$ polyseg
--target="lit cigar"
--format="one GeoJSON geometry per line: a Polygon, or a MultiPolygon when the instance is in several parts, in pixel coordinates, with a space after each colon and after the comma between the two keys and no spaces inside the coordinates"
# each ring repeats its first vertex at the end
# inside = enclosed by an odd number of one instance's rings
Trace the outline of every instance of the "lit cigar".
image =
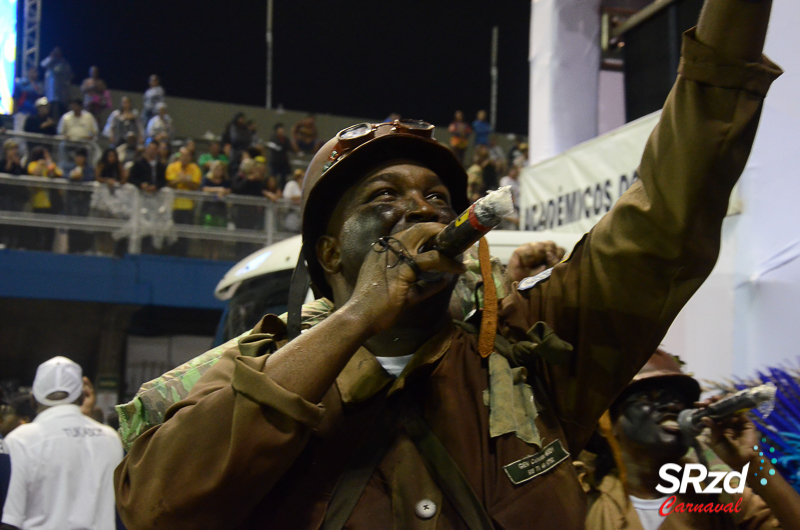
{"type": "Polygon", "coordinates": [[[430,241],[424,245],[421,251],[436,250],[450,257],[458,256],[467,250],[482,237],[491,230],[496,227],[506,218],[514,214],[513,200],[510,187],[506,186],[491,192],[479,199],[469,207],[430,241]]]}

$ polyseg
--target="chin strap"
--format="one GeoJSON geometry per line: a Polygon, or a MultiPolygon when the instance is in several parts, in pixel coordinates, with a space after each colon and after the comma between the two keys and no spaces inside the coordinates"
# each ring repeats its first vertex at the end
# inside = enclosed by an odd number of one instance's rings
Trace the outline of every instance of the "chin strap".
{"type": "Polygon", "coordinates": [[[301,249],[295,269],[292,275],[290,286],[288,299],[287,334],[290,341],[299,336],[301,331],[302,309],[310,284],[310,277],[305,262],[303,251],[301,249]]]}
{"type": "Polygon", "coordinates": [[[496,287],[494,280],[488,242],[485,237],[481,237],[479,244],[479,260],[484,292],[484,301],[482,313],[478,344],[478,351],[482,358],[488,357],[494,350],[495,338],[497,330],[498,303],[496,287]]]}

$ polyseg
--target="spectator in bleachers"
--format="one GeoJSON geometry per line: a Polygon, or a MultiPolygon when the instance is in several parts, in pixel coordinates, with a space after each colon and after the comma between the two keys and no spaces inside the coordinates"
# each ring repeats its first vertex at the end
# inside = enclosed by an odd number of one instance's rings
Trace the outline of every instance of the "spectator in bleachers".
{"type": "Polygon", "coordinates": [[[491,125],[487,120],[487,112],[484,110],[478,110],[476,118],[472,125],[475,134],[473,143],[476,147],[480,145],[489,146],[489,138],[493,130],[491,125]]]}
{"type": "Polygon", "coordinates": [[[499,178],[495,167],[489,155],[488,147],[484,145],[478,145],[475,149],[474,157],[475,163],[479,165],[482,171],[483,189],[484,193],[489,190],[497,189],[499,185],[499,178]]]}
{"type": "MultiPolygon", "coordinates": [[[[264,193],[266,169],[265,165],[253,159],[244,151],[238,174],[232,179],[231,188],[234,194],[265,197],[264,193]]],[[[236,228],[263,230],[264,212],[264,207],[251,205],[236,205],[232,212],[236,228]]],[[[256,246],[249,243],[237,242],[236,247],[237,257],[242,257],[256,250],[256,246]]]]}
{"type": "MultiPolygon", "coordinates": [[[[72,216],[88,217],[90,212],[91,194],[86,190],[66,190],[65,213],[72,216]]],[[[95,170],[88,162],[88,151],[84,148],[78,148],[74,153],[74,167],[69,173],[70,182],[90,182],[95,180],[95,170]]],[[[69,252],[82,253],[92,250],[94,238],[92,234],[84,231],[76,230],[69,230],[69,252]]]]}
{"type": "Polygon", "coordinates": [[[296,123],[293,127],[291,133],[291,140],[294,152],[303,152],[309,154],[315,154],[321,145],[318,134],[314,115],[310,114],[296,123]]]}
{"type": "Polygon", "coordinates": [[[483,172],[479,162],[479,157],[477,154],[473,154],[473,164],[468,167],[466,171],[468,176],[467,193],[470,202],[474,202],[484,195],[486,189],[483,182],[483,172]]]}
{"type": "Polygon", "coordinates": [[[464,165],[464,157],[469,145],[469,138],[472,133],[472,129],[468,123],[464,120],[464,116],[462,110],[457,110],[454,115],[454,119],[450,124],[448,129],[451,136],[450,141],[451,148],[459,161],[464,165]]]}
{"type": "MultiPolygon", "coordinates": [[[[2,184],[0,188],[0,210],[5,211],[22,212],[29,197],[29,191],[25,186],[2,184]]],[[[8,139],[3,144],[3,157],[0,161],[0,171],[7,176],[11,175],[18,176],[25,173],[21,163],[18,143],[12,139],[8,139]]],[[[20,227],[11,225],[0,225],[0,243],[12,248],[18,247],[24,230],[20,227]]]]}
{"type": "Polygon", "coordinates": [[[88,152],[86,148],[78,148],[74,153],[74,161],[75,167],[70,171],[69,176],[70,181],[77,182],[90,182],[95,180],[95,170],[88,162],[88,152]]]}
{"type": "MultiPolygon", "coordinates": [[[[202,183],[202,175],[198,166],[192,160],[189,150],[184,146],[180,151],[180,159],[168,165],[166,171],[166,179],[167,185],[177,190],[198,190],[202,183]]],[[[194,218],[194,201],[184,197],[176,197],[173,203],[173,221],[178,224],[193,224],[194,218]]],[[[177,255],[185,255],[188,248],[188,241],[184,238],[179,238],[173,249],[177,255]]]]}
{"type": "Polygon", "coordinates": [[[263,144],[262,140],[258,136],[257,125],[253,119],[249,119],[247,122],[247,128],[251,135],[251,146],[259,146],[263,144]]]}
{"type": "MultiPolygon", "coordinates": [[[[19,145],[14,139],[7,139],[3,144],[3,157],[0,161],[0,171],[7,174],[16,175],[20,175],[24,173],[24,171],[21,165],[21,159],[19,153],[19,145]]],[[[0,194],[0,198],[4,197],[5,193],[0,194]]]]}
{"type": "Polygon", "coordinates": [[[161,142],[155,141],[150,141],[158,146],[158,157],[162,164],[166,167],[171,163],[171,147],[169,142],[165,141],[161,142]]]}
{"type": "MultiPolygon", "coordinates": [[[[502,167],[507,167],[505,161],[506,155],[502,147],[497,143],[496,139],[496,135],[492,134],[489,139],[488,148],[489,157],[494,164],[502,163],[502,167]]],[[[505,170],[499,173],[504,174],[505,170]]]]}
{"type": "Polygon", "coordinates": [[[244,151],[242,160],[238,173],[232,182],[231,187],[233,193],[242,195],[259,196],[264,196],[264,190],[266,173],[264,164],[251,158],[244,151]]]}
{"type": "MultiPolygon", "coordinates": [[[[35,104],[36,108],[36,113],[27,117],[24,127],[25,132],[55,136],[57,132],[57,123],[53,118],[51,114],[51,108],[48,100],[45,96],[36,100],[35,104]]],[[[28,146],[32,149],[34,146],[28,146]]]]}
{"type": "Polygon", "coordinates": [[[118,157],[123,166],[127,169],[132,165],[139,153],[139,139],[135,131],[127,131],[125,138],[125,142],[116,147],[118,157]]]}
{"type": "Polygon", "coordinates": [[[96,66],[91,66],[89,70],[89,77],[83,80],[80,88],[83,95],[83,101],[85,109],[95,117],[99,121],[102,113],[106,110],[112,107],[110,92],[104,80],[99,77],[99,68],[96,66]]]}
{"type": "Polygon", "coordinates": [[[103,133],[110,141],[112,145],[118,146],[124,142],[128,132],[134,132],[140,138],[144,138],[144,130],[140,120],[138,110],[134,109],[129,97],[123,96],[120,101],[120,108],[114,110],[110,115],[104,128],[103,133]]]}
{"type": "Polygon", "coordinates": [[[68,140],[77,141],[94,139],[98,133],[98,125],[93,115],[83,109],[83,103],[80,99],[76,99],[71,102],[71,110],[62,116],[58,125],[58,134],[65,136],[68,140]]]}
{"type": "Polygon", "coordinates": [[[155,142],[149,142],[145,147],[142,156],[135,161],[129,172],[129,182],[138,187],[143,191],[151,193],[155,192],[166,185],[166,166],[159,158],[158,153],[159,145],[155,142]]]}
{"type": "Polygon", "coordinates": [[[167,107],[166,103],[162,102],[157,104],[156,108],[157,114],[151,118],[147,124],[146,133],[149,138],[157,140],[161,142],[171,140],[174,132],[172,118],[167,112],[167,107]]]}
{"type": "Polygon", "coordinates": [[[107,148],[103,153],[101,158],[97,165],[96,176],[96,181],[108,184],[113,187],[127,182],[127,176],[124,168],[120,160],[116,149],[112,148],[107,148]]]}
{"type": "Polygon", "coordinates": [[[240,152],[247,150],[252,145],[253,139],[253,134],[248,125],[244,113],[240,112],[235,114],[233,118],[226,126],[222,134],[222,142],[231,145],[234,159],[240,152]]]}
{"type": "MultiPolygon", "coordinates": [[[[101,183],[106,184],[111,192],[115,194],[118,187],[127,182],[127,175],[123,166],[120,162],[117,152],[112,146],[104,151],[97,165],[96,174],[96,180],[101,183]]],[[[120,257],[124,252],[124,242],[121,240],[115,243],[110,233],[104,232],[96,234],[94,239],[97,252],[106,256],[111,256],[116,253],[120,257]]],[[[110,211],[101,206],[95,210],[95,214],[101,217],[112,218],[116,216],[110,211]]]]}
{"type": "Polygon", "coordinates": [[[521,141],[516,141],[509,153],[508,158],[510,162],[510,165],[514,165],[521,168],[528,165],[528,144],[521,141]]]}
{"type": "MultiPolygon", "coordinates": [[[[184,148],[187,150],[193,162],[196,161],[196,144],[194,140],[190,138],[186,140],[182,146],[184,148]]],[[[170,158],[170,163],[174,162],[180,159],[181,154],[179,149],[179,151],[172,154],[170,158]]],[[[202,174],[202,168],[201,171],[202,174]]]]}
{"type": "Polygon", "coordinates": [[[302,195],[302,187],[304,176],[304,171],[298,168],[293,173],[293,178],[288,182],[286,184],[283,190],[283,197],[296,204],[300,204],[302,195]]]}
{"type": "Polygon", "coordinates": [[[299,207],[301,203],[302,195],[302,185],[304,177],[304,171],[301,169],[296,169],[293,174],[293,179],[287,182],[283,190],[283,198],[293,206],[285,213],[283,226],[286,230],[299,233],[301,224],[300,212],[299,207]]]}
{"type": "Polygon", "coordinates": [[[285,126],[281,123],[277,123],[274,128],[274,132],[267,145],[269,152],[268,158],[269,162],[270,173],[277,178],[281,186],[288,184],[287,179],[291,171],[290,161],[288,156],[289,152],[293,150],[291,142],[285,133],[285,126]]]}
{"type": "Polygon", "coordinates": [[[143,98],[142,120],[145,125],[156,115],[158,104],[165,102],[165,93],[164,89],[161,85],[159,76],[155,74],[152,74],[149,79],[149,87],[145,92],[143,98]]]}
{"type": "MultiPolygon", "coordinates": [[[[209,145],[209,151],[199,157],[198,164],[202,171],[206,173],[211,170],[212,163],[218,161],[228,166],[229,160],[228,156],[221,152],[220,142],[212,141],[209,145]]],[[[227,166],[226,170],[227,173],[227,166]]]]}
{"type": "MultiPolygon", "coordinates": [[[[272,202],[276,202],[282,198],[282,191],[279,186],[276,177],[273,175],[267,175],[266,178],[263,191],[263,195],[272,202]]],[[[263,165],[263,162],[255,161],[263,165]]]]}
{"type": "MultiPolygon", "coordinates": [[[[214,194],[215,198],[202,202],[201,213],[202,225],[208,227],[225,228],[227,224],[227,205],[223,198],[231,192],[230,182],[227,173],[227,164],[219,160],[212,160],[209,164],[210,168],[203,179],[201,191],[214,194]]],[[[222,242],[217,240],[205,242],[203,249],[204,259],[218,259],[222,248],[222,242]]]]}
{"type": "Polygon", "coordinates": [[[36,113],[36,109],[35,104],[38,99],[44,96],[44,89],[42,84],[39,80],[38,71],[35,67],[28,70],[26,77],[16,79],[13,96],[14,100],[14,112],[29,116],[36,113]]]}
{"type": "Polygon", "coordinates": [[[70,83],[73,77],[73,73],[69,64],[64,58],[60,47],[56,47],[51,51],[50,55],[41,62],[41,67],[45,69],[45,95],[51,103],[51,109],[55,120],[57,120],[65,113],[67,104],[70,100],[70,83]]]}
{"type": "Polygon", "coordinates": [[[31,394],[28,392],[16,392],[3,398],[3,402],[0,411],[0,438],[4,438],[19,426],[29,423],[35,418],[36,412],[31,394]]]}
{"type": "MultiPolygon", "coordinates": [[[[28,158],[28,175],[52,178],[63,178],[63,172],[53,161],[48,150],[43,147],[39,146],[32,150],[28,158]]],[[[60,213],[62,204],[61,196],[57,191],[44,188],[35,188],[33,192],[32,207],[34,213],[53,214],[60,213]]],[[[31,231],[32,241],[24,243],[33,250],[39,250],[52,251],[55,232],[53,228],[38,228],[31,231]]]]}
{"type": "Polygon", "coordinates": [[[511,190],[513,203],[515,211],[515,215],[513,219],[505,220],[500,228],[503,229],[518,229],[520,205],[520,190],[519,177],[520,171],[519,167],[512,165],[508,172],[508,174],[500,179],[500,187],[510,186],[511,190]]]}

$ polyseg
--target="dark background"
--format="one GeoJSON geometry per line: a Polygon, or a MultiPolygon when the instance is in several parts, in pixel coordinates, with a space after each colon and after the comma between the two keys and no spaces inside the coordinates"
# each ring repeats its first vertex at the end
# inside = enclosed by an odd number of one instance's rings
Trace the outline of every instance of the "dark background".
{"type": "MultiPolygon", "coordinates": [[[[528,55],[530,4],[528,0],[481,1],[477,0],[275,0],[274,11],[273,105],[289,109],[380,119],[392,112],[441,124],[450,123],[454,109],[462,109],[470,122],[479,108],[489,109],[491,27],[499,25],[499,85],[497,131],[527,134],[528,106],[528,55]]],[[[266,1],[248,0],[43,0],[41,31],[41,60],[58,44],[75,71],[77,84],[87,75],[88,67],[96,63],[110,88],[144,92],[149,74],[158,72],[168,95],[253,105],[264,105],[266,88],[266,1]]]]}

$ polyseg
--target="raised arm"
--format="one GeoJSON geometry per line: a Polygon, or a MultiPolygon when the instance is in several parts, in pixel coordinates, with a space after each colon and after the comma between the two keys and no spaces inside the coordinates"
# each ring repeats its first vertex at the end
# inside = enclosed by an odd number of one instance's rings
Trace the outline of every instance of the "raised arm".
{"type": "Polygon", "coordinates": [[[712,270],[718,256],[722,224],[732,188],[742,172],[750,152],[767,89],[781,71],[761,55],[771,2],[744,0],[707,0],[697,29],[686,33],[678,78],[666,102],[661,118],[647,144],[638,172],[640,177],[575,249],[567,261],[555,267],[550,278],[508,299],[503,313],[510,321],[506,334],[520,335],[536,320],[543,320],[575,348],[568,363],[539,367],[575,451],[584,445],[602,412],[656,349],[675,317],[712,270]],[[520,303],[528,303],[532,315],[527,322],[509,310],[520,303]]]}

